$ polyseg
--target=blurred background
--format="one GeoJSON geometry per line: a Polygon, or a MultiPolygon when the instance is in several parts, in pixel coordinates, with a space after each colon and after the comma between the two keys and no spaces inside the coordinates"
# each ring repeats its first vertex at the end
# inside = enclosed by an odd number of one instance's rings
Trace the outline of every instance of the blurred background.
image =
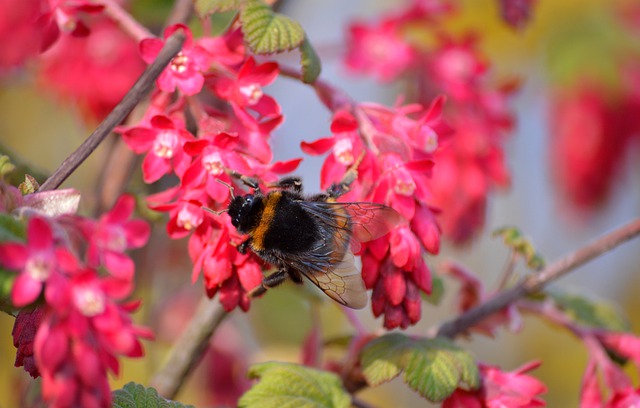
{"type": "MultiPolygon", "coordinates": [[[[598,236],[638,216],[640,205],[640,175],[637,164],[640,109],[640,8],[637,2],[602,0],[535,1],[529,21],[517,30],[504,23],[497,0],[460,0],[456,12],[441,23],[451,34],[478,33],[477,47],[489,61],[488,82],[519,78],[519,88],[508,100],[516,122],[504,142],[505,161],[510,173],[510,184],[489,189],[484,225],[468,239],[454,244],[446,240],[440,254],[427,260],[434,272],[443,260],[454,259],[476,273],[489,291],[495,288],[509,253],[500,239],[491,239],[490,232],[505,225],[515,225],[528,236],[549,263],[598,236]],[[575,157],[581,149],[588,149],[584,161],[575,157]]],[[[288,284],[253,304],[248,314],[235,312],[222,325],[204,362],[177,399],[199,407],[225,405],[248,383],[242,379],[247,364],[269,360],[300,361],[300,348],[317,313],[326,338],[349,334],[349,325],[330,301],[311,308],[298,289],[288,284]]],[[[93,129],[98,122],[82,109],[67,103],[44,78],[42,69],[31,66],[0,77],[0,147],[41,174],[49,174],[93,129]]],[[[136,360],[126,360],[120,377],[112,380],[114,389],[129,381],[146,383],[189,318],[203,292],[201,284],[190,285],[191,266],[186,253],[186,240],[168,241],[162,223],[157,222],[149,247],[137,252],[138,294],[144,305],[136,318],[155,329],[157,341],[147,343],[147,357],[136,360]]],[[[392,105],[409,84],[398,81],[381,84],[373,78],[348,72],[343,61],[347,28],[353,21],[377,21],[387,12],[398,9],[402,2],[377,0],[302,0],[280,2],[280,11],[300,21],[323,61],[322,78],[358,100],[392,105]]],[[[543,365],[532,373],[550,388],[545,397],[549,407],[577,407],[582,373],[586,363],[586,351],[573,336],[536,318],[525,316],[524,328],[517,334],[500,329],[493,340],[476,334],[463,342],[479,360],[512,370],[530,360],[542,359],[543,365]]],[[[580,268],[554,284],[585,296],[611,300],[626,313],[634,328],[638,328],[640,244],[633,241],[580,268]]],[[[266,90],[281,103],[286,120],[273,137],[275,161],[303,156],[298,143],[329,135],[330,112],[318,101],[311,88],[282,77],[266,90]]],[[[1,314],[0,323],[0,395],[0,408],[24,405],[25,386],[30,380],[24,371],[13,367],[15,350],[11,342],[12,317],[1,314]]],[[[82,210],[89,212],[99,199],[94,195],[112,138],[92,155],[64,185],[83,191],[82,210]]],[[[424,402],[398,380],[362,393],[362,398],[379,406],[424,406],[424,402]]],[[[425,334],[428,328],[455,315],[456,282],[444,279],[446,294],[440,306],[424,305],[422,323],[408,329],[408,333],[425,334]]],[[[297,173],[304,177],[307,191],[319,191],[319,171],[323,158],[306,156],[297,173]]],[[[152,9],[161,21],[171,2],[151,6],[151,1],[132,1],[135,12],[141,15],[152,9]]],[[[371,330],[381,330],[383,324],[366,309],[357,313],[371,330]]],[[[116,81],[117,69],[106,70],[92,83],[116,81]]],[[[137,173],[128,188],[139,193],[145,189],[137,173]]],[[[278,57],[279,62],[296,66],[297,55],[278,57]]]]}

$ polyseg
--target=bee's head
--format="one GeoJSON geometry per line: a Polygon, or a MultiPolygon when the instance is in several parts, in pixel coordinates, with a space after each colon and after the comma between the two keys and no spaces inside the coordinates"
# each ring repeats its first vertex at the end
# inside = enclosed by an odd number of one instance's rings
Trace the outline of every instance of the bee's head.
{"type": "Polygon", "coordinates": [[[264,205],[262,201],[262,196],[249,194],[244,196],[237,196],[233,198],[228,208],[228,213],[231,218],[232,225],[241,233],[246,233],[259,222],[264,205]]]}

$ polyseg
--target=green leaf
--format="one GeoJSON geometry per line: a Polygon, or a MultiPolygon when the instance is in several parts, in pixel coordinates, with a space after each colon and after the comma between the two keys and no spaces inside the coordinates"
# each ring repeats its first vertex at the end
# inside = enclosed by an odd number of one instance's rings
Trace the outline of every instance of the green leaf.
{"type": "Polygon", "coordinates": [[[310,408],[349,407],[351,402],[349,394],[343,389],[341,380],[333,373],[322,371],[291,363],[268,362],[254,365],[249,369],[249,377],[261,380],[242,396],[238,404],[239,408],[284,408],[291,407],[310,408]]]}
{"type": "Polygon", "coordinates": [[[26,228],[24,222],[8,214],[0,213],[0,243],[6,241],[24,241],[26,236],[26,228]]]}
{"type": "Polygon", "coordinates": [[[304,31],[299,23],[281,14],[274,12],[269,6],[258,0],[247,0],[245,7],[241,10],[240,19],[245,40],[252,51],[258,54],[269,54],[291,50],[300,46],[305,38],[304,31]]]}
{"type": "Polygon", "coordinates": [[[503,227],[495,230],[491,235],[495,237],[500,235],[503,239],[505,244],[517,254],[521,255],[525,260],[529,269],[539,270],[545,267],[545,263],[544,258],[536,251],[532,242],[522,235],[519,229],[515,227],[503,227]]]}
{"type": "Polygon", "coordinates": [[[475,389],[479,387],[480,381],[479,373],[474,359],[469,353],[447,340],[442,338],[430,339],[414,339],[399,333],[392,333],[380,337],[368,343],[363,350],[361,356],[361,363],[364,376],[368,383],[373,386],[389,381],[396,377],[402,372],[404,382],[421,395],[432,402],[440,402],[452,394],[456,388],[475,389]]]}
{"type": "Polygon", "coordinates": [[[234,10],[239,10],[243,4],[245,0],[195,0],[195,10],[200,17],[204,18],[212,14],[220,12],[224,12],[234,10]]]}
{"type": "Polygon", "coordinates": [[[300,47],[301,57],[302,76],[303,82],[310,84],[316,81],[321,72],[321,62],[319,58],[311,44],[306,36],[300,47]]]}
{"type": "Polygon", "coordinates": [[[112,395],[113,399],[112,404],[112,408],[196,408],[191,405],[185,405],[181,403],[167,400],[160,396],[154,388],[147,388],[139,384],[130,382],[121,389],[113,391],[112,395]]]}
{"type": "Polygon", "coordinates": [[[630,323],[614,304],[601,300],[594,300],[582,295],[566,293],[556,289],[546,291],[560,308],[576,322],[582,325],[595,328],[601,328],[614,331],[630,331],[630,323]]]}

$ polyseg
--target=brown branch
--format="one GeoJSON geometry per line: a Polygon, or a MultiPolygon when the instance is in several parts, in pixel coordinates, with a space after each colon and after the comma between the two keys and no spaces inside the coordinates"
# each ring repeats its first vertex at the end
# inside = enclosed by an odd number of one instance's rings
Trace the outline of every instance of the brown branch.
{"type": "Polygon", "coordinates": [[[52,190],[58,188],[97,147],[110,133],[132,110],[148,93],[156,79],[171,60],[181,49],[185,39],[185,34],[179,31],[169,37],[155,61],[145,70],[137,81],[120,102],[107,117],[95,130],[56,170],[41,186],[39,191],[52,190]]]}
{"type": "Polygon", "coordinates": [[[184,382],[200,361],[214,332],[228,314],[217,302],[204,297],[201,301],[193,317],[185,330],[173,346],[167,359],[162,367],[153,377],[150,382],[151,386],[155,388],[159,394],[168,399],[174,399],[184,382]]]}
{"type": "Polygon", "coordinates": [[[548,266],[538,273],[530,276],[514,287],[502,292],[495,297],[471,309],[454,319],[443,324],[438,330],[437,335],[451,338],[463,333],[476,324],[522,297],[540,291],[550,282],[559,278],[576,268],[633,238],[640,234],[640,219],[637,219],[599,238],[548,266]]]}

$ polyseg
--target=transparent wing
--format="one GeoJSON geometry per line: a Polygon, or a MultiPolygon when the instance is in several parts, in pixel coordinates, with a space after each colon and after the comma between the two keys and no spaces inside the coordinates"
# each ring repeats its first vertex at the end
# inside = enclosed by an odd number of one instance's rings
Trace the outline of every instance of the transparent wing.
{"type": "Polygon", "coordinates": [[[392,208],[379,203],[363,202],[347,202],[301,201],[299,203],[303,208],[316,217],[322,222],[332,227],[340,230],[344,230],[354,238],[357,242],[365,242],[373,240],[386,234],[395,226],[405,222],[404,218],[397,211],[392,208]]]}
{"type": "Polygon", "coordinates": [[[303,274],[326,294],[334,300],[343,305],[355,309],[361,309],[366,306],[368,298],[365,286],[359,271],[356,267],[353,253],[347,249],[341,261],[330,270],[319,272],[311,272],[310,270],[300,269],[301,273],[303,274]]]}

